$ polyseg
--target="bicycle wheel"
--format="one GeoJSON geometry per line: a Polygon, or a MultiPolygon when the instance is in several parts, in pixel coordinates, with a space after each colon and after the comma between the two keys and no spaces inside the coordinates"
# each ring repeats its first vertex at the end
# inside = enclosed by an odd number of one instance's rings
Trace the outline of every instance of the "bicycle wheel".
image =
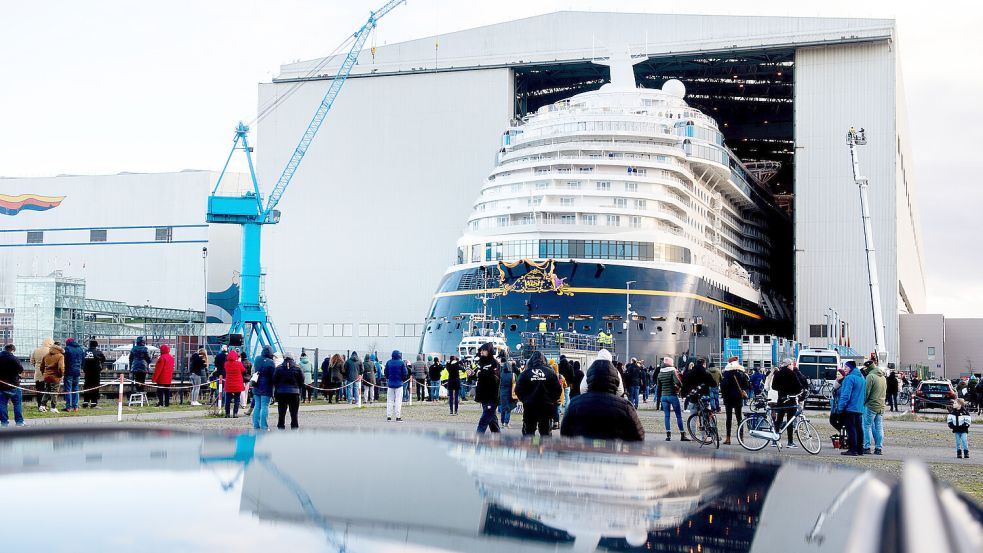
{"type": "Polygon", "coordinates": [[[769,432],[773,432],[772,426],[767,417],[763,415],[753,416],[753,415],[744,419],[738,427],[737,432],[737,439],[741,446],[750,451],[758,451],[769,445],[773,441],[766,438],[752,436],[750,431],[755,430],[769,432]]]}
{"type": "Polygon", "coordinates": [[[814,426],[808,420],[802,419],[797,424],[795,430],[796,437],[801,447],[813,455],[818,454],[822,446],[822,437],[814,426]]]}
{"type": "Polygon", "coordinates": [[[716,421],[715,415],[712,411],[708,411],[706,415],[707,419],[704,426],[708,429],[717,450],[720,448],[721,442],[719,432],[716,421]]]}
{"type": "Polygon", "coordinates": [[[687,429],[692,439],[701,444],[707,445],[711,443],[712,438],[700,420],[700,413],[692,413],[687,420],[687,429]]]}
{"type": "Polygon", "coordinates": [[[820,388],[820,397],[828,404],[832,397],[832,386],[826,383],[820,388]]]}

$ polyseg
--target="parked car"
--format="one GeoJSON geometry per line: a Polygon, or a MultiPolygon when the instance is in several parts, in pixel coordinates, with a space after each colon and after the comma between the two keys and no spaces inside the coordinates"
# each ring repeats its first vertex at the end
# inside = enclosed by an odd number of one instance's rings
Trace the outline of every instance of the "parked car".
{"type": "Polygon", "coordinates": [[[955,390],[949,381],[941,380],[927,380],[921,382],[914,394],[913,401],[913,412],[917,412],[928,409],[935,409],[948,410],[957,396],[955,390]]]}

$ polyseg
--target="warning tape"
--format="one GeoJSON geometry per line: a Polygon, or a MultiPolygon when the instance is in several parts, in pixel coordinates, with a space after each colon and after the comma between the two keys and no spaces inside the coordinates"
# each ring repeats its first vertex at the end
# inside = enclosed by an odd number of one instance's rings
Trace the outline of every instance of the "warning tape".
{"type": "Polygon", "coordinates": [[[52,392],[31,388],[27,388],[16,385],[0,380],[0,384],[2,384],[17,389],[34,393],[48,395],[63,395],[87,393],[104,387],[118,385],[118,382],[114,382],[100,385],[92,388],[82,389],[76,391],[64,392],[52,392]]]}

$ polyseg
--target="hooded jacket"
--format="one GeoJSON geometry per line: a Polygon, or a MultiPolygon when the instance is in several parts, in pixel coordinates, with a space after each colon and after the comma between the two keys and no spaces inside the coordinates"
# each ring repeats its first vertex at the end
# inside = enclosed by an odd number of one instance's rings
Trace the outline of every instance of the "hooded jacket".
{"type": "Polygon", "coordinates": [[[428,374],[429,380],[434,381],[439,381],[441,378],[441,373],[444,368],[438,359],[435,358],[430,366],[429,365],[428,374]]]}
{"type": "Polygon", "coordinates": [[[486,343],[481,346],[478,351],[479,355],[477,362],[476,376],[477,384],[475,392],[475,401],[484,405],[490,404],[495,405],[499,405],[501,400],[499,387],[500,383],[499,373],[500,369],[499,362],[494,356],[494,346],[490,343],[486,343]],[[481,351],[487,351],[490,353],[486,356],[482,356],[481,351]]]}
{"type": "Polygon", "coordinates": [[[20,382],[20,376],[22,369],[21,363],[13,353],[4,350],[0,352],[0,391],[8,391],[14,388],[10,386],[19,386],[20,382]]]}
{"type": "MultiPolygon", "coordinates": [[[[563,377],[569,387],[573,383],[574,379],[571,362],[565,356],[561,355],[558,365],[558,374],[563,377]]],[[[562,334],[558,335],[562,337],[562,334]]]]}
{"type": "Polygon", "coordinates": [[[370,354],[366,354],[364,357],[362,366],[363,370],[362,376],[363,380],[371,384],[376,384],[376,372],[375,365],[370,354]]]}
{"type": "MultiPolygon", "coordinates": [[[[893,372],[888,376],[886,378],[886,393],[889,395],[893,395],[899,393],[899,380],[896,374],[893,372]]],[[[971,379],[970,382],[970,386],[976,383],[971,379]]]]}
{"type": "Polygon", "coordinates": [[[870,369],[865,378],[865,407],[874,413],[882,415],[885,410],[887,382],[884,372],[880,367],[875,365],[870,369]]]}
{"type": "Polygon", "coordinates": [[[707,369],[708,374],[710,375],[714,382],[714,387],[719,388],[721,383],[722,375],[722,371],[716,366],[712,366],[707,369]]]}
{"type": "Polygon", "coordinates": [[[624,379],[626,387],[641,386],[641,368],[637,363],[631,362],[625,367],[624,379]]]}
{"type": "Polygon", "coordinates": [[[42,362],[44,358],[50,351],[50,347],[55,343],[51,337],[44,338],[42,346],[35,349],[30,356],[30,363],[35,369],[34,379],[36,382],[43,381],[43,371],[42,362]]]}
{"type": "Polygon", "coordinates": [[[65,366],[65,371],[64,376],[69,377],[81,377],[82,364],[85,358],[85,351],[74,339],[70,338],[66,342],[64,350],[65,366]]]}
{"type": "Polygon", "coordinates": [[[60,382],[64,374],[65,365],[64,358],[64,351],[62,347],[54,343],[49,349],[49,353],[44,356],[42,360],[43,382],[56,383],[60,382]]]}
{"type": "Polygon", "coordinates": [[[313,365],[310,360],[306,355],[301,355],[298,364],[299,368],[303,374],[304,380],[305,385],[313,383],[313,365]]]}
{"type": "Polygon", "coordinates": [[[582,387],[585,386],[586,377],[585,373],[582,369],[579,361],[572,363],[572,370],[573,378],[570,384],[570,397],[573,398],[585,392],[582,392],[582,387]]]}
{"type": "Polygon", "coordinates": [[[190,361],[190,365],[189,369],[191,374],[194,374],[199,376],[203,376],[207,370],[207,354],[204,356],[197,351],[192,354],[190,361]]]}
{"type": "Polygon", "coordinates": [[[408,378],[409,373],[405,363],[402,359],[401,353],[397,350],[394,350],[390,360],[386,363],[384,373],[389,388],[401,388],[404,381],[408,378]]]}
{"type": "Polygon", "coordinates": [[[837,412],[864,413],[864,405],[866,388],[866,384],[859,368],[853,368],[843,379],[840,387],[837,412]]]}
{"type": "Polygon", "coordinates": [[[224,367],[225,363],[228,358],[228,353],[224,349],[217,353],[214,359],[215,371],[215,377],[225,377],[225,372],[224,367]]]}
{"type": "Polygon", "coordinates": [[[413,377],[420,380],[425,380],[428,375],[428,369],[424,354],[418,354],[415,361],[412,364],[411,368],[413,377]]]}
{"type": "Polygon", "coordinates": [[[726,405],[741,405],[744,398],[741,392],[747,392],[750,388],[750,382],[742,366],[737,362],[729,362],[725,367],[721,374],[720,387],[720,392],[726,405]]]}
{"type": "Polygon", "coordinates": [[[596,360],[587,371],[588,391],[572,399],[566,410],[560,429],[561,436],[609,440],[640,441],[644,440],[644,431],[636,411],[629,401],[617,395],[619,380],[617,371],[610,361],[596,360]]]}
{"type": "Polygon", "coordinates": [[[764,390],[764,386],[765,376],[760,370],[755,370],[750,377],[750,382],[752,391],[756,394],[760,393],[764,390]]]}
{"type": "Polygon", "coordinates": [[[152,382],[161,385],[170,385],[172,382],[175,364],[173,356],[170,353],[170,347],[166,344],[161,344],[160,349],[161,354],[157,362],[152,377],[152,382]]]}
{"type": "Polygon", "coordinates": [[[775,371],[771,385],[772,389],[778,391],[778,396],[780,401],[786,398],[799,395],[803,390],[802,386],[797,377],[794,370],[790,366],[786,366],[775,371]]]}
{"type": "Polygon", "coordinates": [[[361,374],[363,370],[361,361],[359,360],[357,352],[353,351],[344,365],[345,375],[346,380],[350,382],[356,380],[359,374],[361,374]]]}
{"type": "Polygon", "coordinates": [[[947,424],[953,433],[968,433],[971,425],[971,416],[965,406],[957,409],[953,407],[947,417],[947,424]]]}
{"type": "Polygon", "coordinates": [[[253,384],[252,389],[254,395],[269,397],[273,395],[273,384],[274,374],[276,367],[273,357],[273,352],[271,346],[264,346],[260,355],[255,358],[253,365],[253,369],[257,376],[257,381],[253,384]]]}
{"type": "Polygon", "coordinates": [[[228,353],[224,366],[225,370],[225,384],[224,391],[230,393],[236,393],[245,391],[245,385],[242,374],[246,371],[243,365],[239,360],[238,354],[234,349],[228,353]]]}
{"type": "Polygon", "coordinates": [[[145,338],[141,336],[136,339],[136,344],[131,348],[129,358],[130,369],[132,373],[146,373],[149,369],[151,361],[151,357],[148,349],[145,344],[145,338]]]}
{"type": "Polygon", "coordinates": [[[544,355],[538,351],[533,353],[516,382],[516,395],[522,402],[525,409],[540,413],[548,413],[553,411],[559,402],[562,392],[558,376],[547,363],[544,355]]]}
{"type": "Polygon", "coordinates": [[[273,380],[276,395],[281,395],[288,394],[299,395],[304,385],[304,375],[292,357],[287,356],[281,364],[276,369],[274,373],[273,380]]]}

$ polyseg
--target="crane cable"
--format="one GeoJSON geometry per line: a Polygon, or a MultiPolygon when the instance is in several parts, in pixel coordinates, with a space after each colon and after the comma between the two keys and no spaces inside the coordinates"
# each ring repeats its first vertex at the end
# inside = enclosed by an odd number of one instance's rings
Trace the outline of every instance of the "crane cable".
{"type": "Polygon", "coordinates": [[[314,76],[337,57],[341,54],[344,49],[355,39],[355,35],[349,35],[346,39],[336,46],[329,55],[321,59],[322,60],[301,77],[296,80],[283,94],[269,101],[258,109],[257,116],[248,123],[250,127],[264,119],[272,113],[279,107],[281,103],[288,99],[309,79],[314,76]]]}

